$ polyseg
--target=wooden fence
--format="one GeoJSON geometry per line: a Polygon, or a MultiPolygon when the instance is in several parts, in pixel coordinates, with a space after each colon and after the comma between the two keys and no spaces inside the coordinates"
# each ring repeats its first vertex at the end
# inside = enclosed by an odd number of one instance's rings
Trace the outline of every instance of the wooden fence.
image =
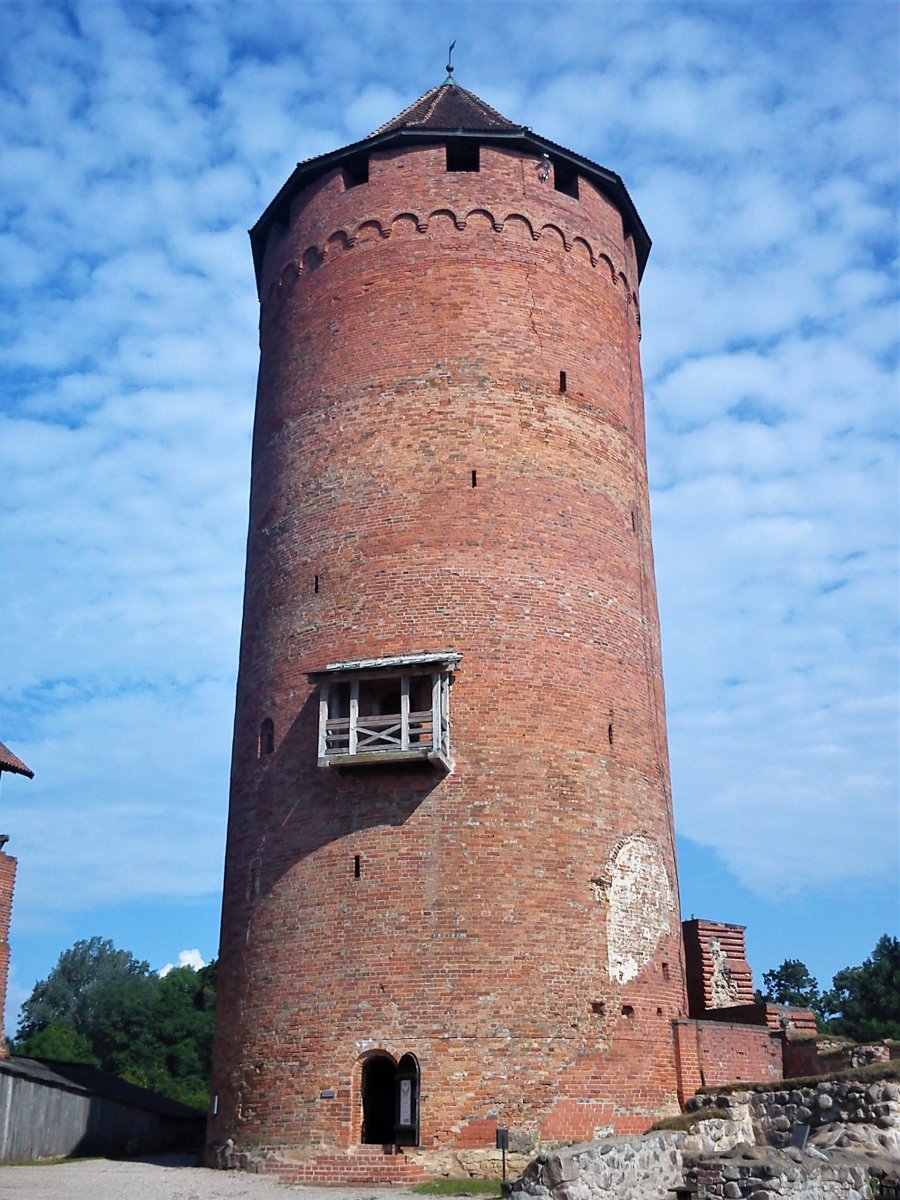
{"type": "Polygon", "coordinates": [[[165,1149],[175,1143],[202,1139],[204,1118],[203,1114],[91,1067],[12,1057],[0,1059],[0,1161],[28,1161],[77,1155],[132,1155],[165,1149]]]}

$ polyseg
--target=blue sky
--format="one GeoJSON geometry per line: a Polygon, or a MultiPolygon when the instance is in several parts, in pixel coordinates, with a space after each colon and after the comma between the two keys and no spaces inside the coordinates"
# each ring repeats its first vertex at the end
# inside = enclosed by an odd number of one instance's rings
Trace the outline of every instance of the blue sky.
{"type": "Polygon", "coordinates": [[[745,924],[756,977],[788,957],[801,957],[825,985],[839,968],[863,961],[882,932],[898,933],[897,348],[898,7],[892,3],[521,3],[130,2],[32,0],[0,6],[0,545],[2,549],[0,735],[36,772],[34,781],[4,776],[0,822],[19,861],[9,1014],[76,938],[105,935],[159,968],[195,947],[206,960],[216,954],[257,350],[257,310],[247,231],[299,160],[360,138],[443,78],[447,43],[456,38],[456,78],[506,115],[621,174],[655,242],[642,287],[643,351],[657,572],[660,597],[683,913],[745,924]]]}

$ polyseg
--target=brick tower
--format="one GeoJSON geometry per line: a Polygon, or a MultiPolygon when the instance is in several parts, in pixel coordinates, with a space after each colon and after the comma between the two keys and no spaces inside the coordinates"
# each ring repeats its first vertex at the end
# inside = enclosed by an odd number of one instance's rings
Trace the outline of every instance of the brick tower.
{"type": "Polygon", "coordinates": [[[261,303],[261,358],[254,435],[245,599],[234,742],[210,1140],[249,1157],[289,1156],[284,1178],[320,1179],[339,1154],[349,1166],[397,1146],[429,1151],[494,1145],[496,1126],[508,1128],[513,1145],[646,1129],[649,1115],[677,1110],[672,1022],[686,1010],[644,441],[637,291],[650,240],[618,176],[508,120],[449,79],[363,141],[300,164],[250,234],[261,303]]]}

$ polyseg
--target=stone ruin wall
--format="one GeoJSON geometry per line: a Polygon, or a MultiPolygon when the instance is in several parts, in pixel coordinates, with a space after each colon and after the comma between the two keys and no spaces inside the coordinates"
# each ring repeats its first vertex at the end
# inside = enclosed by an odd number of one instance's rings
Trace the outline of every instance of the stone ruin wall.
{"type": "Polygon", "coordinates": [[[820,1080],[813,1086],[704,1095],[689,1102],[699,1121],[690,1131],[656,1131],[641,1137],[621,1137],[548,1151],[538,1156],[511,1188],[512,1200],[685,1200],[863,1200],[900,1194],[900,1087],[895,1080],[856,1081],[820,1080]]]}
{"type": "Polygon", "coordinates": [[[881,1043],[865,1044],[844,1044],[830,1043],[824,1039],[818,1040],[807,1038],[797,1041],[785,1041],[783,1056],[785,1078],[795,1078],[820,1075],[828,1075],[843,1071],[856,1069],[877,1062],[886,1063],[900,1059],[900,1043],[887,1040],[881,1043]]]}
{"type": "Polygon", "coordinates": [[[808,1144],[824,1149],[848,1149],[870,1145],[900,1162],[900,1085],[894,1080],[853,1081],[826,1079],[792,1088],[789,1080],[780,1088],[769,1090],[739,1091],[718,1096],[715,1092],[693,1098],[687,1105],[688,1111],[700,1112],[725,1106],[737,1112],[746,1104],[759,1140],[777,1149],[802,1141],[801,1131],[807,1131],[808,1144]]]}

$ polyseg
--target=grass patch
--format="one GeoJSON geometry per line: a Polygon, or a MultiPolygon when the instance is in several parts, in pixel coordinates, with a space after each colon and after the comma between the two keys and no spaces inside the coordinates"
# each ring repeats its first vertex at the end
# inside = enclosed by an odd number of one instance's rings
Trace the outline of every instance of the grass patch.
{"type": "Polygon", "coordinates": [[[417,1184],[413,1188],[414,1192],[421,1195],[438,1196],[490,1196],[499,1197],[501,1193],[501,1183],[500,1179],[474,1178],[463,1179],[445,1178],[439,1178],[417,1184]]]}

